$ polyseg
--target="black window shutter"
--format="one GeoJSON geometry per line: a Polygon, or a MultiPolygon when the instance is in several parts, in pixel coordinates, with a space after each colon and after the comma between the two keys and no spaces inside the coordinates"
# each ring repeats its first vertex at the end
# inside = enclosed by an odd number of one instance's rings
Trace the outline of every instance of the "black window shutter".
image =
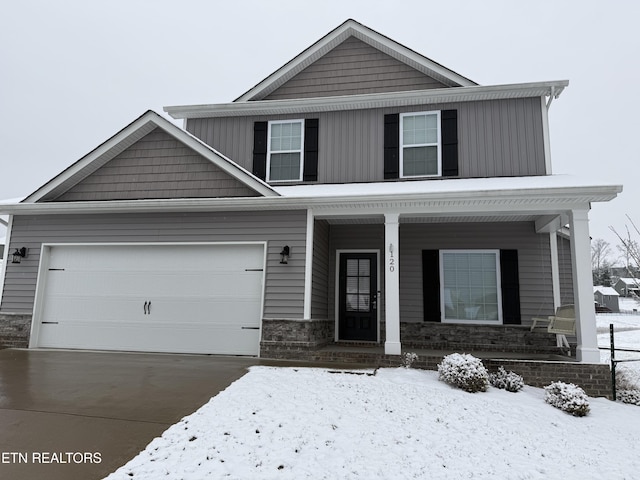
{"type": "Polygon", "coordinates": [[[399,114],[388,114],[384,116],[384,179],[390,179],[399,178],[399,150],[400,144],[399,133],[399,114]]]}
{"type": "Polygon", "coordinates": [[[457,116],[457,110],[441,110],[441,132],[442,154],[442,175],[446,177],[451,176],[458,176],[458,139],[457,116]]]}
{"type": "Polygon", "coordinates": [[[254,122],[254,136],[253,159],[253,174],[264,181],[266,178],[267,152],[267,138],[268,122],[264,121],[254,122]]]}
{"type": "Polygon", "coordinates": [[[424,321],[441,322],[440,297],[440,283],[439,250],[422,250],[422,257],[423,291],[423,301],[424,321]]]}
{"type": "Polygon", "coordinates": [[[304,156],[303,179],[305,181],[317,181],[318,161],[318,129],[319,123],[318,119],[305,119],[304,144],[304,156]]]}
{"type": "Polygon", "coordinates": [[[518,250],[501,250],[500,255],[501,283],[502,302],[503,324],[521,324],[519,276],[518,261],[518,250]]]}

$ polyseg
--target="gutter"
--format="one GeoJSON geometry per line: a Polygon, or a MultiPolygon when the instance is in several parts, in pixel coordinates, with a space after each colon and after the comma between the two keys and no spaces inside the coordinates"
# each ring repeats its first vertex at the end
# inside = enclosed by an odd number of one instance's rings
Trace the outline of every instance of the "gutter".
{"type": "Polygon", "coordinates": [[[568,80],[488,86],[472,86],[371,94],[319,97],[289,100],[267,100],[232,103],[178,106],[167,106],[162,109],[175,119],[204,118],[281,114],[308,113],[405,106],[467,101],[552,96],[557,98],[563,90],[569,84],[568,80]]]}
{"type": "Polygon", "coordinates": [[[309,208],[326,208],[340,210],[345,210],[357,207],[370,209],[365,214],[384,209],[428,209],[437,208],[443,212],[465,208],[469,211],[475,211],[505,207],[516,210],[537,210],[565,208],[569,205],[583,205],[592,202],[603,202],[613,200],[622,190],[622,186],[618,185],[609,186],[534,188],[530,189],[458,191],[396,194],[310,196],[166,199],[72,202],[23,203],[0,205],[0,213],[18,215],[85,214],[173,212],[284,210],[299,210],[309,208]]]}

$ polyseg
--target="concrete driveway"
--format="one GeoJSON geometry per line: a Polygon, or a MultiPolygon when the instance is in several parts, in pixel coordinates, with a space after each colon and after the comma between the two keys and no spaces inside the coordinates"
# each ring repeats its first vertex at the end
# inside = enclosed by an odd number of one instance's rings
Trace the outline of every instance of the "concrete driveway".
{"type": "Polygon", "coordinates": [[[184,416],[190,414],[246,372],[247,367],[261,362],[254,358],[149,354],[22,350],[0,350],[0,478],[25,479],[47,478],[52,480],[101,479],[131,459],[153,439],[184,416]]]}

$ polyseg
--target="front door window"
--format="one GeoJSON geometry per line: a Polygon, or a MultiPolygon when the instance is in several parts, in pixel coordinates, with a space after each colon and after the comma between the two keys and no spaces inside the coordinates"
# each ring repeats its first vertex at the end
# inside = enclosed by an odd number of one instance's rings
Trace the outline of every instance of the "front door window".
{"type": "Polygon", "coordinates": [[[339,340],[347,340],[377,341],[377,265],[375,253],[342,253],[340,257],[339,314],[339,340]]]}

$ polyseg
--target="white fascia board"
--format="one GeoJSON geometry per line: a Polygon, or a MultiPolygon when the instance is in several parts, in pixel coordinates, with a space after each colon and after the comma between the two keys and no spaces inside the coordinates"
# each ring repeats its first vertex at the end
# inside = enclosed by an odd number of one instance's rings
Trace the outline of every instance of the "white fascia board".
{"type": "Polygon", "coordinates": [[[568,209],[587,208],[592,201],[610,201],[621,192],[622,186],[608,186],[516,189],[508,190],[488,190],[411,193],[407,194],[395,193],[362,195],[300,196],[222,198],[165,199],[83,202],[66,202],[26,203],[0,205],[0,213],[17,215],[38,214],[123,213],[158,212],[233,211],[262,210],[296,210],[312,208],[316,215],[366,215],[387,213],[391,209],[400,213],[412,214],[419,213],[435,214],[458,213],[502,213],[511,215],[515,212],[533,212],[541,215],[562,213],[568,209]]]}
{"type": "Polygon", "coordinates": [[[406,64],[451,86],[465,86],[478,85],[472,81],[383,35],[353,20],[349,19],[281,67],[235,100],[235,102],[240,103],[249,101],[256,97],[264,97],[279,87],[348,38],[352,36],[406,64]]]}
{"type": "Polygon", "coordinates": [[[182,130],[155,112],[149,110],[144,114],[88,154],[72,165],[35,192],[25,198],[24,203],[35,203],[77,175],[81,175],[83,170],[87,169],[91,164],[106,155],[113,149],[141,131],[145,135],[158,126],[170,135],[182,142],[226,172],[260,194],[267,196],[275,196],[279,195],[269,185],[257,178],[241,167],[186,131],[182,130]]]}
{"type": "Polygon", "coordinates": [[[557,94],[570,83],[566,80],[502,85],[457,87],[399,92],[322,97],[281,100],[272,100],[203,105],[173,106],[164,107],[164,111],[176,119],[205,118],[262,115],[294,114],[409,106],[470,101],[481,101],[499,99],[541,97],[557,94]]]}

